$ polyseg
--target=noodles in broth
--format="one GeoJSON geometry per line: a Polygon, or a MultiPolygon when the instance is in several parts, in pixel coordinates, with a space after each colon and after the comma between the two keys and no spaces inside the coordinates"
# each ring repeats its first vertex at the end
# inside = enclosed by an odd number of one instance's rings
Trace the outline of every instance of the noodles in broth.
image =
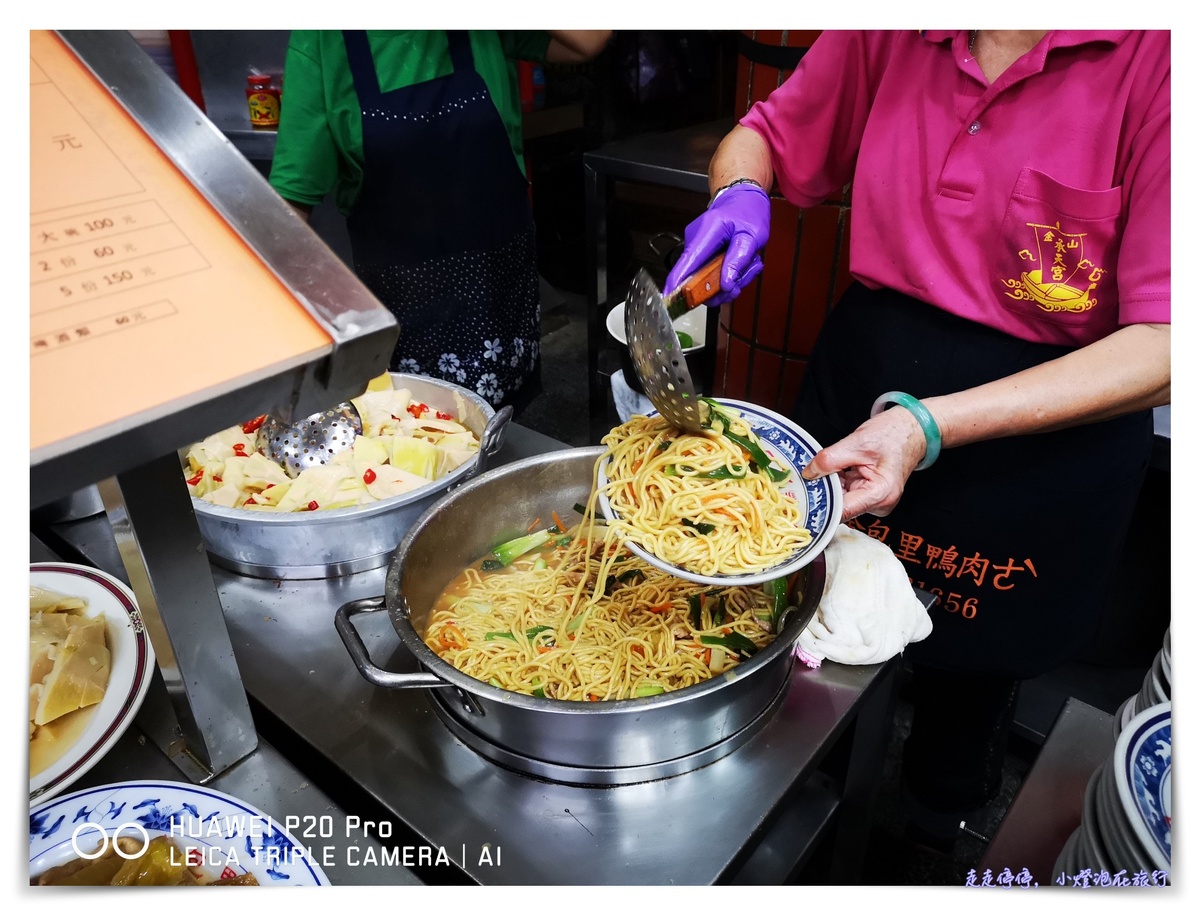
{"type": "Polygon", "coordinates": [[[594,495],[583,523],[564,536],[556,526],[544,547],[526,554],[501,569],[482,568],[496,561],[489,556],[460,573],[435,604],[424,635],[426,643],[447,662],[473,677],[511,691],[559,699],[586,701],[635,698],[683,688],[727,671],[774,639],[771,626],[783,598],[784,581],[761,587],[711,588],[694,584],[658,570],[633,556],[597,523],[591,523],[594,495]]]}
{"type": "Polygon", "coordinates": [[[800,508],[776,487],[761,449],[747,452],[737,441],[759,447],[747,424],[735,414],[713,411],[718,423],[713,435],[682,434],[662,420],[636,416],[603,439],[608,448],[597,463],[608,461],[608,498],[621,519],[608,525],[596,517],[597,491],[594,487],[580,523],[569,530],[555,514],[555,525],[506,543],[459,574],[434,603],[423,638],[440,657],[469,676],[510,691],[563,700],[594,701],[644,697],[687,687],[728,671],[770,643],[787,596],[783,578],[759,586],[715,587],[696,584],[650,566],[623,546],[623,539],[635,540],[665,561],[712,574],[758,571],[782,562],[812,538],[801,524],[800,508]]]}

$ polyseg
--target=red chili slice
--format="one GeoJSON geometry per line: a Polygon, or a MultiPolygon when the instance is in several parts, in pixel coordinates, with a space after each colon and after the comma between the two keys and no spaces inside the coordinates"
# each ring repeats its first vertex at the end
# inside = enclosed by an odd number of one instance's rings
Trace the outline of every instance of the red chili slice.
{"type": "Polygon", "coordinates": [[[307,510],[314,511],[318,509],[319,507],[318,503],[314,500],[309,502],[307,506],[307,510]]]}
{"type": "Polygon", "coordinates": [[[249,421],[241,425],[242,431],[246,434],[250,434],[258,430],[266,420],[266,414],[263,414],[250,421],[249,421]]]}
{"type": "Polygon", "coordinates": [[[435,414],[436,418],[440,420],[453,420],[453,416],[450,415],[441,411],[436,411],[435,414]]]}
{"type": "Polygon", "coordinates": [[[365,484],[370,484],[376,480],[377,476],[374,470],[369,467],[364,473],[362,478],[365,484]]]}
{"type": "Polygon", "coordinates": [[[194,476],[186,480],[188,485],[196,485],[200,482],[204,475],[204,470],[200,469],[194,476]]]}
{"type": "Polygon", "coordinates": [[[415,418],[419,419],[430,410],[428,406],[422,403],[410,403],[407,408],[407,411],[415,418]]]}

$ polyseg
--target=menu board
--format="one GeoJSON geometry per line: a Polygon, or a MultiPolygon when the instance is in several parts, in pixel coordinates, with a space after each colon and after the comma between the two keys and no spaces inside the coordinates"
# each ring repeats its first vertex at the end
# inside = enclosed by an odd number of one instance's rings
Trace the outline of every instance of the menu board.
{"type": "Polygon", "coordinates": [[[152,416],[176,409],[196,392],[233,390],[271,371],[312,361],[331,349],[329,335],[53,31],[30,32],[30,454],[88,440],[90,433],[134,417],[152,416]]]}

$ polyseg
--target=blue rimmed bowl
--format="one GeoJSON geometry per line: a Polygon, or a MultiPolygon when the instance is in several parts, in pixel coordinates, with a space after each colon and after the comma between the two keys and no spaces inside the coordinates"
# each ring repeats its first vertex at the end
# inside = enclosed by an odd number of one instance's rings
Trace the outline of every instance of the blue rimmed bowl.
{"type": "MultiPolygon", "coordinates": [[[[802,526],[808,529],[813,537],[806,545],[794,551],[785,561],[763,570],[741,574],[704,575],[662,560],[634,541],[625,542],[629,549],[649,564],[678,577],[701,584],[728,586],[759,584],[787,576],[811,562],[824,551],[832,539],[841,520],[842,493],[839,477],[836,473],[811,482],[802,478],[800,472],[822,447],[811,435],[789,419],[761,406],[743,401],[713,396],[713,401],[738,413],[747,421],[766,453],[782,468],[788,470],[788,476],[778,485],[785,496],[798,502],[803,515],[802,526]]],[[[597,473],[598,504],[603,515],[609,520],[620,520],[604,493],[608,482],[606,471],[607,462],[602,462],[597,473]]],[[[659,415],[654,410],[649,416],[659,415]]]]}

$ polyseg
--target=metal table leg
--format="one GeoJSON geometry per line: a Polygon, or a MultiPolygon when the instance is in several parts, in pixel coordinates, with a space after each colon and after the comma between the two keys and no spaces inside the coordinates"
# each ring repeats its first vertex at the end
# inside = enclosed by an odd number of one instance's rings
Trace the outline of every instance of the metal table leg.
{"type": "Polygon", "coordinates": [[[587,362],[589,401],[589,439],[592,444],[599,444],[603,435],[608,432],[608,392],[599,371],[599,353],[604,340],[604,313],[608,304],[609,249],[607,236],[608,228],[607,223],[611,182],[605,175],[585,163],[585,217],[587,229],[587,273],[595,279],[587,288],[587,362]]]}
{"type": "Polygon", "coordinates": [[[841,803],[839,807],[829,879],[830,884],[853,885],[859,881],[866,854],[881,777],[882,764],[891,733],[896,701],[897,663],[894,659],[888,669],[863,703],[855,720],[841,803]]]}

